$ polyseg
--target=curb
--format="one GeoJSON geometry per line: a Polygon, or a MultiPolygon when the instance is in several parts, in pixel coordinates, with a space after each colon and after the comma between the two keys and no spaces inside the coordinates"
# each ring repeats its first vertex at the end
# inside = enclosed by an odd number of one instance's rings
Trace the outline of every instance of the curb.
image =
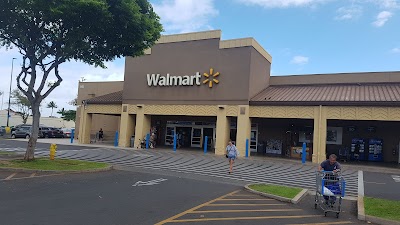
{"type": "Polygon", "coordinates": [[[308,189],[304,189],[292,199],[279,196],[262,192],[257,191],[250,188],[249,186],[254,184],[249,184],[245,186],[245,189],[250,192],[256,194],[266,197],[278,200],[280,201],[294,204],[298,204],[308,193],[308,189]]]}
{"type": "Polygon", "coordinates": [[[395,221],[391,220],[384,219],[372,216],[366,216],[366,221],[369,222],[382,225],[400,225],[400,222],[395,221]]]}
{"type": "Polygon", "coordinates": [[[2,167],[4,168],[0,168],[0,171],[11,172],[18,172],[37,173],[39,172],[44,173],[57,173],[55,174],[61,173],[59,174],[66,173],[73,173],[77,174],[82,173],[89,173],[102,172],[109,171],[114,169],[112,165],[111,165],[104,168],[97,169],[81,170],[67,170],[63,171],[49,170],[39,170],[29,169],[2,167]]]}
{"type": "Polygon", "coordinates": [[[358,173],[358,188],[357,205],[357,211],[358,215],[357,216],[359,220],[365,221],[366,217],[365,215],[364,200],[364,186],[363,175],[363,171],[359,170],[358,173]]]}
{"type": "Polygon", "coordinates": [[[358,193],[357,202],[358,220],[369,222],[382,225],[400,225],[400,222],[385,219],[372,216],[369,216],[365,214],[364,197],[364,186],[363,175],[363,171],[358,171],[358,193]]]}

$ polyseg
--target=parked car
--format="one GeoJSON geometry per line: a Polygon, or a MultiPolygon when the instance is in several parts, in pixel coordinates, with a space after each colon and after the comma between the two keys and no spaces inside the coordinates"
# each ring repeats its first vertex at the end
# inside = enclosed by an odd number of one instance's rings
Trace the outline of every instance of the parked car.
{"type": "Polygon", "coordinates": [[[62,130],[57,128],[42,126],[40,127],[39,128],[39,137],[44,138],[64,138],[64,135],[62,130]]]}
{"type": "Polygon", "coordinates": [[[65,138],[70,138],[71,136],[71,134],[72,130],[67,128],[63,128],[62,130],[65,138]]]}
{"type": "Polygon", "coordinates": [[[15,134],[16,130],[20,129],[21,128],[31,128],[32,126],[33,125],[25,124],[20,124],[18,125],[17,125],[13,127],[11,127],[11,134],[15,134]]]}
{"type": "Polygon", "coordinates": [[[60,129],[62,128],[50,128],[52,133],[52,137],[57,138],[64,138],[64,134],[62,130],[60,129]]]}
{"type": "Polygon", "coordinates": [[[12,133],[11,138],[24,138],[29,139],[31,136],[31,127],[23,126],[18,128],[13,132],[15,133],[12,133]]]}
{"type": "Polygon", "coordinates": [[[6,126],[0,126],[0,136],[4,136],[6,132],[5,127],[6,126]]]}

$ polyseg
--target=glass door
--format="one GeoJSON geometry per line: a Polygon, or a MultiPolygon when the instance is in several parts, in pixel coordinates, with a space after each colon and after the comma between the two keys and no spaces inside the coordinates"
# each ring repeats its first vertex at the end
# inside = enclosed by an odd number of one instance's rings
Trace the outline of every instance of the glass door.
{"type": "Polygon", "coordinates": [[[192,132],[191,147],[198,147],[200,148],[202,144],[202,137],[203,129],[201,128],[192,128],[192,132]]]}
{"type": "Polygon", "coordinates": [[[174,135],[176,131],[176,127],[168,127],[167,125],[166,132],[165,141],[165,145],[173,145],[174,135]]]}
{"type": "Polygon", "coordinates": [[[257,138],[258,140],[257,134],[258,132],[254,130],[252,130],[251,133],[250,145],[249,148],[250,146],[250,151],[253,152],[257,152],[257,145],[258,141],[257,138]]]}

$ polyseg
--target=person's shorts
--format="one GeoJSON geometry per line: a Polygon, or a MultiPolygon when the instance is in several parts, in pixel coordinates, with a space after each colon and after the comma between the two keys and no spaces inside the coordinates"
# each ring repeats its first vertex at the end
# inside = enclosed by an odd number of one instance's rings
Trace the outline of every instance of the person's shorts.
{"type": "Polygon", "coordinates": [[[234,160],[236,159],[236,156],[230,155],[228,155],[228,159],[231,160],[231,159],[234,160]]]}

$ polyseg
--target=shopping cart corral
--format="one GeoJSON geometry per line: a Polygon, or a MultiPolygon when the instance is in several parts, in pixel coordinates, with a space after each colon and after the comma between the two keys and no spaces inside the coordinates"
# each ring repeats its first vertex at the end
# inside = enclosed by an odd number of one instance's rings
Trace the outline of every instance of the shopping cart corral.
{"type": "Polygon", "coordinates": [[[327,213],[330,212],[336,213],[336,217],[338,218],[341,211],[342,200],[345,195],[345,191],[346,185],[345,181],[340,172],[326,171],[318,171],[316,175],[316,184],[315,207],[317,210],[318,206],[324,211],[325,216],[327,216],[327,213]]]}

